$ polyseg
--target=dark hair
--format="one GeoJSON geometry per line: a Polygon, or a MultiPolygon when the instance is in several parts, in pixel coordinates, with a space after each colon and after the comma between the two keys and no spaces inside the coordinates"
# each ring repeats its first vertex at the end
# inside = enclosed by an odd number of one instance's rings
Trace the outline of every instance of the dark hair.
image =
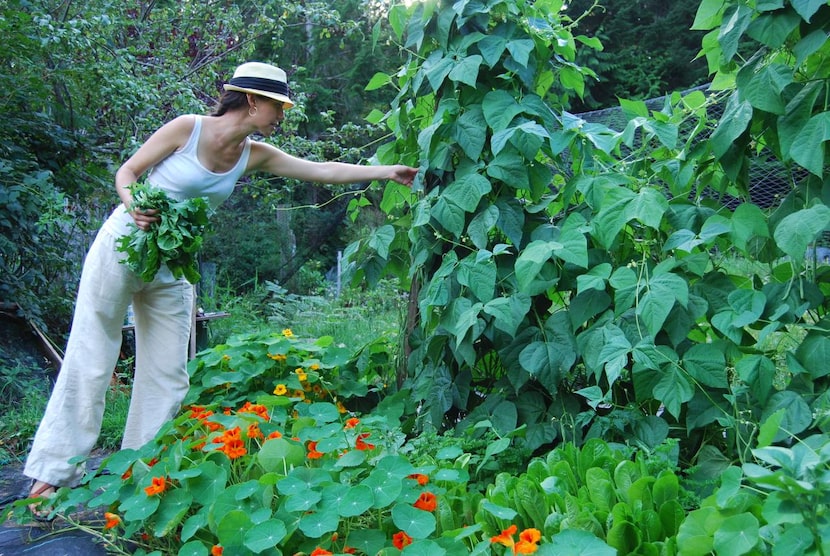
{"type": "Polygon", "coordinates": [[[224,91],[221,96],[217,105],[210,115],[212,116],[221,116],[226,113],[248,107],[247,94],[239,91],[224,91]]]}

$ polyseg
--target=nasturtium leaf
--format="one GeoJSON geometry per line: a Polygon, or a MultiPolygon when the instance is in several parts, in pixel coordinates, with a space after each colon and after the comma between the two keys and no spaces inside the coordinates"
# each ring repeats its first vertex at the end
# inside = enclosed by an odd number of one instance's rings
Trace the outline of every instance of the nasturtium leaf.
{"type": "Polygon", "coordinates": [[[360,515],[370,509],[374,503],[374,498],[372,490],[368,487],[364,485],[354,485],[349,488],[340,502],[337,508],[338,512],[341,517],[354,517],[360,515]]]}
{"type": "Polygon", "coordinates": [[[566,529],[553,535],[549,543],[542,543],[536,553],[537,556],[616,556],[618,553],[616,549],[610,546],[591,532],[575,529],[566,529]]]}
{"type": "Polygon", "coordinates": [[[156,511],[160,503],[160,495],[148,496],[143,491],[123,501],[119,506],[119,511],[123,513],[125,521],[138,521],[146,519],[156,511]]]}
{"type": "Polygon", "coordinates": [[[759,523],[756,517],[748,512],[730,516],[725,518],[723,523],[714,534],[714,549],[718,555],[731,556],[740,556],[747,553],[760,542],[761,538],[759,534],[759,523]]]}
{"type": "Polygon", "coordinates": [[[704,556],[713,552],[713,541],[716,531],[722,526],[724,519],[715,507],[703,507],[690,513],[680,526],[677,537],[678,544],[684,547],[684,554],[704,556]]]}
{"type": "Polygon", "coordinates": [[[173,529],[177,527],[189,510],[193,501],[193,496],[188,490],[182,489],[175,489],[165,495],[162,499],[155,517],[155,521],[154,532],[156,537],[163,537],[169,534],[173,529]]]}
{"type": "Polygon", "coordinates": [[[405,532],[414,539],[423,539],[428,537],[436,528],[436,520],[433,514],[410,505],[398,503],[392,509],[392,520],[396,527],[405,532]]]}
{"type": "Polygon", "coordinates": [[[244,546],[256,553],[260,553],[277,547],[287,534],[285,523],[278,519],[270,519],[255,525],[245,533],[244,540],[244,546]]]}
{"type": "Polygon", "coordinates": [[[236,548],[244,546],[245,535],[253,526],[251,519],[245,511],[241,510],[232,510],[224,515],[217,525],[216,532],[219,542],[225,549],[231,552],[236,548]]]}
{"type": "Polygon", "coordinates": [[[331,533],[337,530],[339,523],[339,517],[335,508],[328,508],[310,513],[306,513],[299,521],[298,526],[305,536],[312,538],[319,538],[326,534],[331,533]]]}
{"type": "Polygon", "coordinates": [[[190,541],[192,542],[187,542],[180,547],[178,553],[177,551],[177,556],[208,556],[208,549],[202,542],[198,541],[190,541]]]}
{"type": "Polygon", "coordinates": [[[280,472],[285,473],[293,467],[302,464],[305,459],[305,451],[302,445],[296,442],[287,440],[284,438],[272,439],[265,443],[257,454],[257,458],[260,464],[266,472],[280,472]]]}

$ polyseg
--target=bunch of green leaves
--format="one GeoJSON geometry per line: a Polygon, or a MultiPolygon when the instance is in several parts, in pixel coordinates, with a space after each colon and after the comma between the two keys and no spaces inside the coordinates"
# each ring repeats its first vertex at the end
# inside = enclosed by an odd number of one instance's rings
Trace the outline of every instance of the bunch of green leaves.
{"type": "Polygon", "coordinates": [[[151,225],[150,229],[146,231],[134,226],[130,234],[120,237],[117,243],[117,250],[127,255],[121,262],[139,275],[145,283],[152,281],[162,265],[166,265],[175,278],[185,277],[191,284],[196,284],[200,279],[197,254],[202,245],[205,235],[209,230],[209,205],[206,198],[198,197],[179,201],[171,199],[163,190],[144,183],[137,183],[129,187],[133,200],[128,210],[158,210],[159,221],[151,225]]]}

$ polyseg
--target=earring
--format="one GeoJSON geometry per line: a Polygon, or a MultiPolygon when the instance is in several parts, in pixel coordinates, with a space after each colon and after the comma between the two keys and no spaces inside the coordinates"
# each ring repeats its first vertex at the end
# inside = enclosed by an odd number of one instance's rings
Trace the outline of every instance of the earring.
{"type": "Polygon", "coordinates": [[[255,106],[254,106],[250,108],[249,107],[248,113],[250,117],[254,117],[256,114],[258,110],[259,109],[255,106]],[[252,114],[251,109],[253,109],[253,113],[252,114]]]}

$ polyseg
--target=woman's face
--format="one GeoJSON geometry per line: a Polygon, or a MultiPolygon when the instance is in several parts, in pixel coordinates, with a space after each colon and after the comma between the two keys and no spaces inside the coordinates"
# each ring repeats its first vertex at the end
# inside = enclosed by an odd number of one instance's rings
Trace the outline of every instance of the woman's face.
{"type": "Polygon", "coordinates": [[[265,97],[259,97],[256,105],[257,109],[254,118],[261,133],[266,136],[272,134],[280,125],[284,118],[284,108],[281,102],[265,97]]]}

